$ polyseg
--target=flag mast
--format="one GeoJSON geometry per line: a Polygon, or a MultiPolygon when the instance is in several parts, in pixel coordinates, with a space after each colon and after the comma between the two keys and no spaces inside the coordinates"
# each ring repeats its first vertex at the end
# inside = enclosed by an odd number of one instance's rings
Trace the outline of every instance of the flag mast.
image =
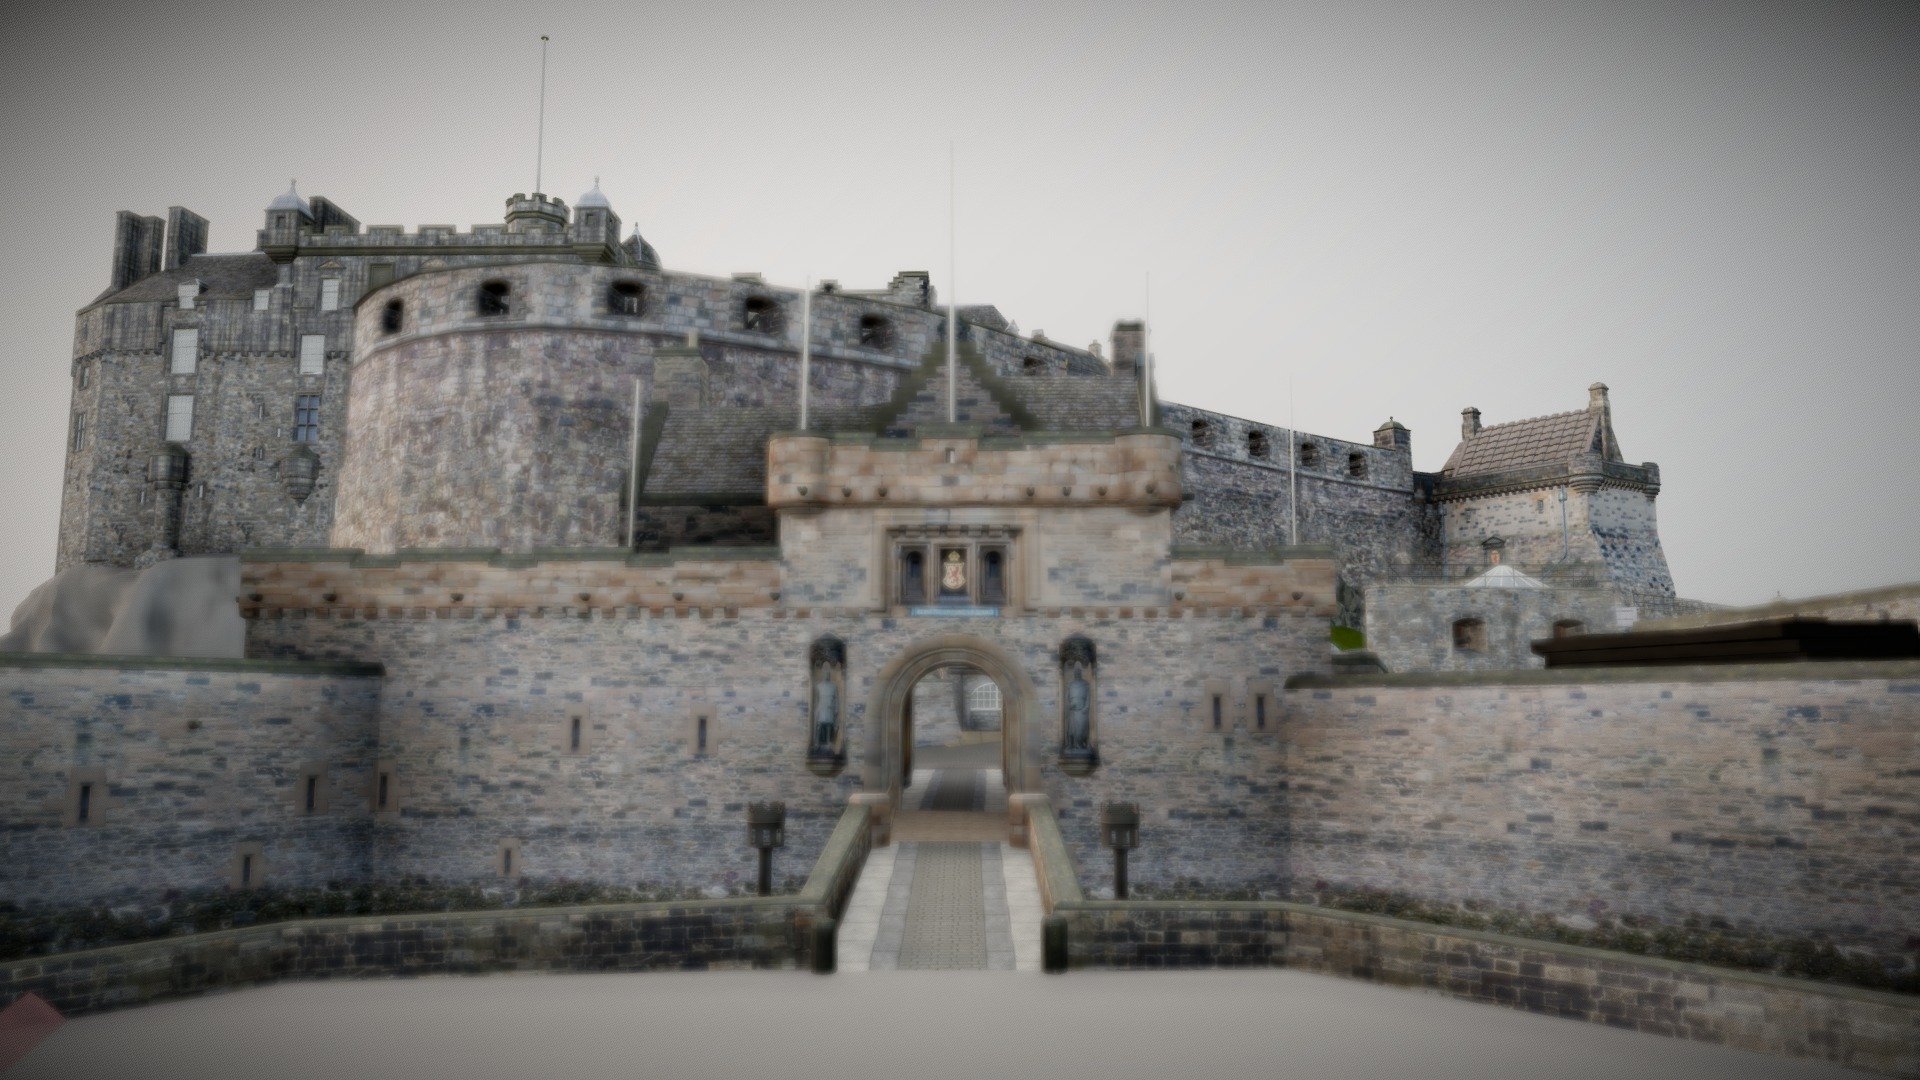
{"type": "Polygon", "coordinates": [[[537,193],[542,190],[542,177],[544,134],[544,104],[547,62],[548,35],[541,35],[541,59],[536,149],[536,182],[533,189],[537,193]]]}
{"type": "Polygon", "coordinates": [[[811,276],[808,275],[802,298],[802,332],[799,379],[799,429],[804,432],[809,427],[810,353],[811,323],[811,276]]]}
{"type": "Polygon", "coordinates": [[[948,373],[947,386],[947,423],[957,423],[957,299],[955,239],[956,231],[956,181],[954,144],[950,139],[949,256],[949,310],[947,324],[947,361],[948,373]]]}

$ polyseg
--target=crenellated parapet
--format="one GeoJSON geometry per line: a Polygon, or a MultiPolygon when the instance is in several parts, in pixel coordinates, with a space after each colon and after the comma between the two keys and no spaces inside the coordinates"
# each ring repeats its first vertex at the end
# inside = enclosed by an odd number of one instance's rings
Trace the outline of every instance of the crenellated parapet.
{"type": "Polygon", "coordinates": [[[1171,510],[1182,503],[1179,439],[1157,429],[1122,432],[1106,437],[1036,435],[996,440],[958,430],[952,435],[926,434],[915,440],[793,434],[775,436],[768,445],[768,505],[781,510],[857,506],[1109,506],[1143,510],[1171,510]]]}

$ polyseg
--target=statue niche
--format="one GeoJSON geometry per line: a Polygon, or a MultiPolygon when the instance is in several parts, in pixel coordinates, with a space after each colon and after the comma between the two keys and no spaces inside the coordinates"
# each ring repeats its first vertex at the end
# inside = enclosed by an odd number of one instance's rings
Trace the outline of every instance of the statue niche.
{"type": "Polygon", "coordinates": [[[1062,770],[1070,775],[1083,776],[1091,772],[1098,762],[1096,713],[1097,689],[1097,658],[1094,644],[1085,636],[1075,635],[1062,643],[1058,655],[1061,683],[1061,747],[1059,761],[1062,770]]]}
{"type": "Polygon", "coordinates": [[[845,673],[845,643],[837,637],[827,636],[814,641],[809,651],[807,767],[818,776],[834,776],[843,769],[846,761],[844,730],[845,673]]]}

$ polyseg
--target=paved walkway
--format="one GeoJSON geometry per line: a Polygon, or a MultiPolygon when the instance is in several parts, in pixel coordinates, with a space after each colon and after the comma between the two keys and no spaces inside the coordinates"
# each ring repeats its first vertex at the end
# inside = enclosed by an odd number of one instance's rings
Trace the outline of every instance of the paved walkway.
{"type": "Polygon", "coordinates": [[[920,795],[895,821],[895,842],[871,853],[842,916],[837,946],[837,969],[844,972],[905,969],[1039,971],[1041,907],[1037,880],[1030,854],[1005,842],[1006,793],[997,768],[942,767],[915,770],[910,791],[920,795]]]}

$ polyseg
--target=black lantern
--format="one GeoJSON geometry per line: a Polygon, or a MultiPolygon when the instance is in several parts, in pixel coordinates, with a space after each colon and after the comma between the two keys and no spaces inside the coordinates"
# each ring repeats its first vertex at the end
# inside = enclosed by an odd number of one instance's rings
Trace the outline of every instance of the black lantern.
{"type": "Polygon", "coordinates": [[[750,844],[758,849],[760,857],[759,866],[758,895],[771,895],[772,850],[784,846],[784,822],[786,814],[784,802],[750,802],[747,812],[750,844]]]}
{"type": "Polygon", "coordinates": [[[1136,804],[1128,802],[1109,802],[1102,805],[1101,814],[1101,830],[1103,843],[1114,851],[1115,863],[1115,879],[1114,894],[1116,899],[1127,899],[1127,852],[1138,845],[1139,812],[1136,804]]]}

